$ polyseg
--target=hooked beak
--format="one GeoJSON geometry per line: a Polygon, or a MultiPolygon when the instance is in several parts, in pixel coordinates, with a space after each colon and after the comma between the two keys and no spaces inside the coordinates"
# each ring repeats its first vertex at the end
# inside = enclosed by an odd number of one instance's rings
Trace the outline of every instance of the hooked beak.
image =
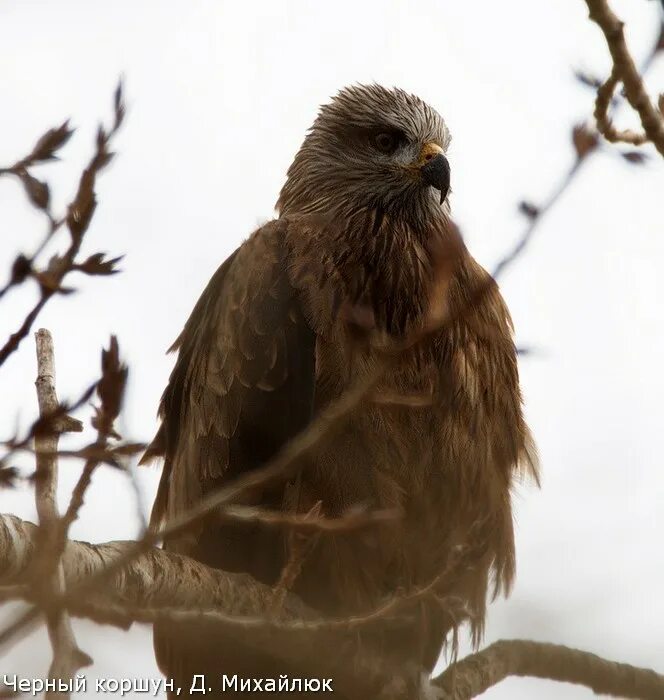
{"type": "Polygon", "coordinates": [[[440,202],[442,204],[447,196],[450,186],[450,165],[441,148],[438,144],[431,142],[424,145],[419,153],[418,164],[423,183],[440,191],[441,195],[440,202]]]}

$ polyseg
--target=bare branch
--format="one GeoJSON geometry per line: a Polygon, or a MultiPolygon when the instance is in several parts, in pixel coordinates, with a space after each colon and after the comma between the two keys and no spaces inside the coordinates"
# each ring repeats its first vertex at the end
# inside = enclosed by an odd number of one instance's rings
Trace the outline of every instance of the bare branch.
{"type": "MultiPolygon", "coordinates": [[[[67,541],[62,557],[67,592],[77,592],[76,598],[81,600],[80,587],[92,577],[113,568],[114,574],[106,578],[104,584],[97,587],[94,597],[97,601],[153,607],[216,608],[230,615],[256,616],[264,609],[271,588],[255,581],[247,574],[232,574],[208,567],[192,559],[156,548],[148,549],[139,557],[126,558],[127,551],[135,549],[136,541],[121,541],[95,545],[83,542],[67,541]]],[[[38,527],[13,515],[0,515],[0,582],[13,586],[29,584],[31,567],[34,562],[38,540],[38,527]]],[[[302,613],[304,606],[293,604],[286,607],[292,614],[302,613]]]]}
{"type": "MultiPolygon", "coordinates": [[[[77,596],[67,602],[71,612],[107,624],[126,627],[135,622],[175,621],[194,625],[199,633],[228,632],[257,648],[263,648],[285,661],[295,659],[310,672],[333,673],[336,683],[364,691],[363,697],[384,697],[394,700],[414,697],[408,680],[414,669],[395,669],[365,645],[359,647],[354,636],[346,634],[352,626],[374,622],[369,616],[339,620],[321,620],[292,594],[286,596],[281,618],[271,619],[264,615],[272,600],[273,589],[257,582],[246,574],[233,574],[207,567],[192,559],[154,548],[129,561],[125,554],[134,547],[134,542],[115,542],[97,545],[69,541],[62,558],[67,588],[72,591],[81,583],[121,561],[125,562],[112,578],[91,597],[77,596]],[[335,641],[336,655],[321,655],[314,640],[335,641]]],[[[447,700],[463,700],[474,697],[511,675],[537,677],[583,685],[597,692],[622,697],[653,700],[664,696],[664,677],[652,671],[605,660],[593,654],[556,645],[520,640],[500,641],[452,665],[432,683],[447,700]]],[[[26,597],[30,588],[24,586],[37,543],[37,527],[14,516],[0,516],[0,581],[9,584],[0,588],[0,599],[26,597]]],[[[397,599],[373,614],[375,619],[387,620],[399,604],[397,599]]],[[[427,594],[429,586],[413,595],[427,594]]]]}
{"type": "MultiPolygon", "coordinates": [[[[346,685],[358,691],[361,697],[377,697],[385,683],[407,688],[402,669],[392,668],[369,649],[361,648],[355,635],[347,635],[348,621],[325,621],[290,593],[286,595],[279,619],[268,619],[265,614],[273,600],[273,589],[244,574],[235,574],[208,567],[192,559],[156,548],[149,549],[139,558],[133,557],[136,542],[114,542],[97,545],[68,541],[62,559],[67,590],[75,591],[100,574],[112,569],[116,573],[90,596],[76,595],[66,598],[67,607],[71,612],[103,623],[126,627],[136,621],[175,620],[193,625],[198,636],[232,632],[235,640],[242,640],[253,648],[265,648],[277,658],[295,663],[312,674],[334,675],[336,688],[346,685]],[[312,643],[312,639],[333,641],[337,655],[320,655],[320,644],[312,643]]],[[[0,600],[29,597],[30,588],[25,586],[37,543],[37,527],[12,515],[0,515],[0,581],[7,584],[0,588],[0,600]]],[[[405,693],[391,698],[409,698],[413,695],[405,693]]],[[[410,676],[417,677],[413,669],[409,669],[410,676]]],[[[4,634],[0,644],[8,640],[4,634]]]]}
{"type": "Polygon", "coordinates": [[[502,640],[475,654],[468,656],[447,669],[433,681],[434,685],[444,690],[446,700],[465,700],[479,695],[509,676],[527,676],[577,684],[592,689],[595,693],[624,698],[637,698],[641,700],[661,700],[664,696],[664,677],[650,670],[610,661],[588,652],[548,643],[520,640],[502,640]]]}
{"type": "MultiPolygon", "coordinates": [[[[52,560],[52,566],[37,566],[35,573],[37,578],[34,583],[46,594],[60,597],[65,591],[64,572],[58,556],[51,558],[49,550],[57,533],[59,517],[57,509],[56,497],[58,473],[57,450],[59,437],[57,430],[38,433],[35,437],[37,467],[36,471],[35,496],[40,525],[40,544],[44,561],[52,560]]],[[[80,650],[75,640],[68,613],[63,610],[54,610],[47,613],[47,625],[53,653],[53,657],[49,672],[49,679],[70,680],[79,670],[92,662],[89,656],[80,650]]],[[[36,384],[40,414],[42,418],[53,415],[59,408],[55,385],[55,364],[52,336],[46,329],[40,329],[36,334],[36,343],[38,374],[36,384]]],[[[69,697],[69,693],[47,691],[46,698],[69,697]]]]}
{"type": "MultiPolygon", "coordinates": [[[[135,541],[125,541],[94,545],[82,542],[67,541],[62,557],[67,593],[56,595],[35,591],[29,586],[31,569],[38,541],[38,530],[34,525],[11,515],[0,515],[0,584],[0,600],[18,598],[35,602],[37,606],[25,614],[26,623],[33,621],[40,615],[40,606],[47,610],[64,608],[80,614],[89,602],[105,605],[129,605],[133,611],[139,608],[179,609],[182,617],[189,611],[197,618],[201,612],[220,615],[226,624],[255,626],[259,619],[273,627],[277,626],[287,629],[350,629],[395,616],[426,597],[435,596],[442,581],[460,574],[465,563],[463,556],[427,585],[391,598],[374,609],[349,617],[323,619],[291,593],[287,595],[278,621],[264,619],[264,613],[273,608],[274,588],[256,581],[247,574],[228,573],[205,565],[188,557],[157,548],[147,547],[138,555],[135,541]]],[[[16,630],[7,628],[0,636],[0,645],[4,644],[16,630]]],[[[451,598],[444,598],[450,609],[458,608],[458,602],[451,598]]],[[[154,621],[158,618],[139,617],[144,621],[154,621]]]]}
{"type": "Polygon", "coordinates": [[[631,130],[619,130],[614,126],[612,121],[608,114],[609,109],[615,89],[619,81],[618,73],[614,66],[610,77],[604,84],[600,85],[597,91],[594,114],[599,132],[609,141],[613,143],[626,143],[637,146],[647,143],[649,140],[648,136],[643,132],[639,133],[631,130]]]}
{"type": "MultiPolygon", "coordinates": [[[[604,85],[604,92],[607,92],[613,80],[622,82],[626,98],[631,106],[638,114],[646,136],[660,153],[664,157],[664,117],[650,99],[645,88],[641,77],[627,46],[623,30],[624,24],[613,12],[606,0],[586,0],[590,17],[600,28],[604,34],[613,62],[613,72],[608,86],[604,85]]],[[[606,99],[604,94],[601,99],[606,99]]]]}

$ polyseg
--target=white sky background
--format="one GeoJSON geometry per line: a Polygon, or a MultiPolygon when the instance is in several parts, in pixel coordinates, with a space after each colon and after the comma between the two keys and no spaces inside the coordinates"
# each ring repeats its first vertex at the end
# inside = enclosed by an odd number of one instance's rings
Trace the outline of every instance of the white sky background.
{"type": "MultiPolygon", "coordinates": [[[[121,276],[77,279],[78,295],[52,300],[38,322],[54,333],[60,398],[73,397],[98,374],[100,348],[115,331],[132,373],[124,424],[127,438],[146,440],[154,434],[156,406],[174,359],[164,356],[214,269],[257,225],[269,219],[286,170],[321,102],[347,83],[373,81],[400,86],[422,96],[444,115],[452,132],[453,210],[474,255],[490,269],[526,225],[515,209],[523,197],[538,203],[555,187],[572,161],[571,126],[592,112],[593,94],[572,79],[572,68],[581,66],[605,77],[609,64],[604,38],[588,20],[583,0],[504,0],[500,3],[439,0],[412,2],[194,2],[0,1],[0,165],[7,165],[26,154],[40,134],[69,116],[78,130],[57,163],[37,171],[50,182],[58,212],[75,190],[77,177],[91,152],[97,120],[110,118],[112,92],[120,72],[125,73],[129,116],[115,144],[119,157],[99,181],[99,206],[83,252],[126,253],[121,276]]],[[[588,160],[572,188],[542,225],[528,250],[500,283],[515,318],[518,343],[539,351],[521,362],[527,413],[542,455],[544,489],[522,488],[516,500],[519,571],[513,597],[490,608],[486,639],[524,637],[573,645],[638,665],[662,668],[664,479],[660,461],[664,382],[664,282],[659,270],[664,262],[664,166],[656,156],[645,167],[630,167],[609,150],[588,160]]],[[[72,537],[94,541],[135,537],[139,527],[132,493],[123,475],[103,469],[95,477],[72,537]]],[[[127,634],[77,623],[80,644],[97,659],[89,677],[157,676],[149,629],[137,627],[127,634]]],[[[0,371],[0,437],[28,424],[36,412],[34,345],[30,337],[0,371]]],[[[23,202],[19,183],[0,179],[0,270],[7,270],[17,251],[30,252],[44,230],[44,221],[23,202]]],[[[627,25],[628,41],[639,61],[646,55],[657,31],[657,2],[612,0],[627,25]]],[[[45,634],[40,630],[0,659],[0,670],[30,677],[45,674],[49,657],[45,634]]],[[[485,693],[487,698],[590,698],[588,690],[514,678],[485,693]]],[[[0,341],[17,327],[36,295],[32,287],[13,292],[1,305],[0,341]]],[[[0,511],[35,519],[31,491],[0,492],[0,511]]],[[[62,465],[60,501],[64,504],[78,473],[77,465],[62,465]]],[[[159,472],[153,469],[139,472],[148,511],[159,472]]],[[[652,94],[664,89],[664,61],[660,60],[647,75],[652,94]]]]}

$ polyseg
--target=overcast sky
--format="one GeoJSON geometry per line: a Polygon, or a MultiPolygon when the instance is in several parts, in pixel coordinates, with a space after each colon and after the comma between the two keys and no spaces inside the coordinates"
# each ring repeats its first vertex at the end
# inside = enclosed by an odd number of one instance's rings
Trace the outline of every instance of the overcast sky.
{"type": "MultiPolygon", "coordinates": [[[[100,349],[114,331],[132,372],[123,430],[128,438],[146,440],[154,433],[156,405],[174,359],[164,355],[216,266],[259,224],[269,219],[287,168],[321,102],[348,83],[375,81],[416,92],[440,111],[451,129],[452,208],[474,256],[490,269],[525,227],[516,207],[521,198],[539,202],[555,188],[573,161],[570,128],[592,113],[593,94],[572,79],[577,66],[606,77],[609,65],[605,43],[580,0],[504,0],[499,3],[432,0],[306,2],[146,1],[0,0],[0,166],[26,154],[42,131],[70,117],[78,132],[62,152],[63,162],[41,168],[38,175],[50,181],[57,210],[64,206],[91,151],[98,118],[110,119],[112,91],[121,72],[125,77],[129,115],[115,145],[119,156],[98,183],[100,204],[83,251],[125,254],[122,276],[76,280],[79,294],[50,302],[38,323],[54,333],[60,398],[74,397],[97,375],[100,349]]],[[[518,343],[536,351],[520,362],[527,414],[542,455],[543,489],[521,488],[516,498],[518,573],[514,595],[490,608],[486,638],[523,637],[568,644],[662,672],[664,476],[660,435],[664,421],[664,276],[663,164],[655,154],[644,167],[629,166],[609,147],[586,162],[573,186],[542,224],[527,253],[500,282],[515,319],[518,343]]],[[[101,470],[95,477],[72,537],[96,541],[135,537],[139,526],[132,492],[122,474],[101,470]]],[[[96,658],[90,677],[157,677],[149,629],[138,627],[127,633],[77,623],[81,646],[96,658]]],[[[34,344],[31,337],[0,371],[0,437],[28,424],[36,412],[34,344]]],[[[44,231],[44,222],[24,203],[19,184],[0,178],[0,272],[20,250],[29,252],[44,231]]],[[[611,0],[627,24],[627,37],[638,62],[647,54],[657,32],[658,3],[641,0],[611,0]]],[[[45,634],[40,630],[0,659],[0,670],[30,677],[45,674],[49,658],[45,634]]],[[[590,698],[591,691],[514,678],[486,692],[486,698],[590,698]]],[[[16,328],[35,297],[34,287],[16,291],[1,305],[0,341],[16,328]]],[[[0,492],[0,511],[35,519],[30,490],[0,492]]],[[[146,513],[156,488],[158,468],[140,470],[146,513]]],[[[63,464],[59,496],[64,504],[79,471],[76,465],[63,464]]],[[[664,90],[664,61],[658,61],[647,75],[652,94],[664,90]]],[[[635,125],[622,110],[618,122],[635,125]]]]}

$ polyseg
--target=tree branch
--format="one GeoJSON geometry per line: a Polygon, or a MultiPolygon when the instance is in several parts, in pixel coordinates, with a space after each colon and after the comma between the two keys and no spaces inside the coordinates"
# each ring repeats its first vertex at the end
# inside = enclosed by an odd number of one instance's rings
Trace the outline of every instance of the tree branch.
{"type": "MultiPolygon", "coordinates": [[[[36,467],[35,498],[40,525],[40,548],[43,555],[38,561],[34,572],[36,585],[43,589],[44,593],[56,596],[64,594],[65,580],[63,567],[57,556],[49,556],[58,528],[59,517],[56,500],[58,473],[57,451],[60,432],[67,429],[82,430],[82,423],[69,418],[69,422],[61,420],[59,426],[51,426],[50,430],[40,431],[35,435],[36,467]]],[[[54,657],[49,669],[49,679],[71,680],[80,669],[92,663],[92,659],[79,649],[74,636],[69,615],[66,610],[52,610],[47,615],[47,627],[54,657]]],[[[41,329],[35,335],[38,372],[36,386],[41,419],[54,415],[59,408],[55,385],[55,364],[52,336],[46,329],[41,329]]],[[[69,693],[47,691],[46,698],[69,697],[69,693]]]]}
{"type": "Polygon", "coordinates": [[[619,81],[618,72],[615,67],[607,81],[598,88],[596,98],[594,114],[598,130],[604,137],[608,141],[614,143],[627,143],[632,145],[639,146],[649,141],[648,136],[644,132],[640,133],[630,130],[618,130],[614,125],[608,113],[615,89],[619,81]]]}
{"type": "MultiPolygon", "coordinates": [[[[120,541],[94,545],[88,543],[68,540],[62,556],[65,584],[68,590],[74,589],[83,582],[114,566],[119,559],[124,564],[95,591],[94,597],[97,602],[138,605],[150,607],[179,607],[216,608],[230,615],[256,616],[266,609],[270,588],[257,582],[248,575],[229,573],[208,567],[190,558],[155,548],[149,549],[138,557],[125,562],[126,551],[134,550],[136,541],[120,541]]],[[[29,582],[30,569],[35,557],[38,540],[38,527],[13,515],[2,514],[0,518],[0,583],[16,587],[29,582]]],[[[288,603],[287,610],[294,614],[303,612],[305,608],[301,603],[288,603]]]]}
{"type": "MultiPolygon", "coordinates": [[[[121,560],[125,564],[92,595],[70,599],[66,607],[73,613],[102,623],[125,627],[135,622],[150,623],[165,619],[193,625],[198,636],[232,632],[234,638],[256,649],[267,649],[273,657],[306,669],[308,674],[333,677],[335,689],[352,688],[355,696],[402,700],[414,697],[413,679],[419,679],[417,669],[396,667],[348,632],[354,621],[321,620],[295,596],[287,594],[279,619],[265,616],[273,601],[273,589],[244,574],[230,573],[208,567],[187,557],[154,548],[129,561],[125,555],[134,548],[135,542],[112,542],[98,545],[68,541],[62,559],[65,583],[71,589],[121,560]],[[335,648],[335,654],[320,654],[321,648],[335,648]]],[[[445,700],[464,700],[478,695],[509,676],[530,676],[583,685],[598,693],[647,700],[664,697],[664,677],[655,672],[605,660],[593,654],[557,645],[519,640],[500,641],[452,665],[431,683],[445,700]]],[[[36,552],[38,527],[11,515],[0,515],[0,583],[0,599],[29,597],[29,571],[36,552]]],[[[377,622],[367,617],[367,625],[377,622]]]]}
{"type": "MultiPolygon", "coordinates": [[[[219,633],[227,635],[231,626],[234,640],[243,640],[251,649],[267,649],[272,656],[314,675],[335,677],[335,688],[351,688],[363,697],[379,697],[384,686],[403,688],[401,694],[387,697],[405,699],[413,696],[403,669],[394,668],[369,649],[361,648],[357,636],[349,633],[344,621],[320,621],[318,615],[292,594],[287,594],[278,619],[265,616],[273,601],[273,589],[256,581],[247,574],[230,573],[208,567],[190,558],[155,548],[148,549],[139,557],[127,557],[127,553],[134,551],[136,542],[127,541],[92,545],[84,542],[68,541],[62,559],[66,586],[70,590],[111,568],[117,572],[92,594],[67,599],[67,607],[72,613],[106,624],[125,627],[136,621],[149,623],[166,619],[191,624],[199,637],[219,633]],[[321,643],[335,649],[335,655],[320,654],[321,643]]],[[[30,599],[29,572],[36,553],[38,527],[11,515],[0,515],[0,583],[0,599],[30,599]]],[[[409,678],[419,678],[416,669],[409,669],[409,678]]]]}
{"type": "Polygon", "coordinates": [[[604,34],[613,62],[613,73],[616,80],[620,80],[624,87],[625,96],[632,107],[638,114],[646,136],[651,141],[662,156],[664,156],[664,117],[650,99],[644,87],[642,79],[626,44],[623,28],[624,24],[613,12],[606,0],[585,0],[589,10],[590,19],[598,25],[604,34]]]}
{"type": "Polygon", "coordinates": [[[583,685],[596,693],[624,698],[636,698],[642,700],[661,700],[664,696],[664,677],[651,670],[639,668],[626,664],[606,660],[592,653],[553,644],[522,640],[501,640],[475,654],[470,655],[449,668],[434,680],[433,684],[445,692],[447,700],[464,700],[475,697],[510,676],[533,677],[583,685]]]}

